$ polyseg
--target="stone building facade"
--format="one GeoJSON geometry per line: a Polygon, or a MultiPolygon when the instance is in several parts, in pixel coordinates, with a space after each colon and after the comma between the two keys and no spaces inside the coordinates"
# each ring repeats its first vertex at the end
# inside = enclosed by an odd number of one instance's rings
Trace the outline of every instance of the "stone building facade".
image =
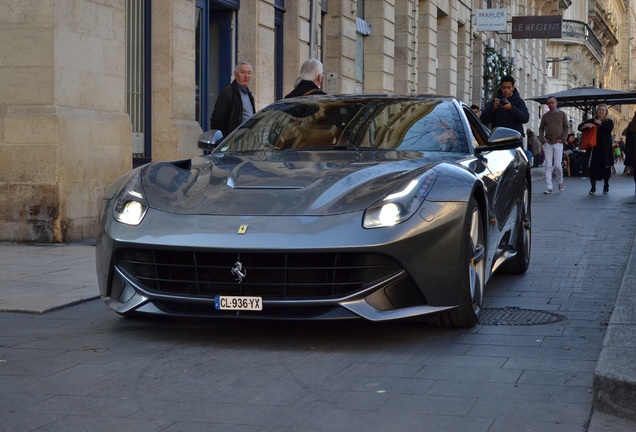
{"type": "Polygon", "coordinates": [[[9,241],[60,242],[94,236],[97,228],[96,217],[101,197],[107,184],[131,166],[131,128],[124,101],[125,59],[124,55],[123,2],[11,0],[0,2],[0,141],[0,240],[9,241]]]}
{"type": "MultiPolygon", "coordinates": [[[[624,91],[636,92],[636,0],[582,0],[573,3],[568,9],[563,12],[564,30],[561,38],[551,40],[548,45],[548,61],[552,61],[547,69],[547,94],[578,87],[591,86],[624,91]]],[[[610,108],[610,115],[615,123],[615,129],[617,138],[634,114],[634,105],[618,105],[610,108]]],[[[573,121],[573,130],[583,119],[585,113],[575,109],[566,109],[573,121]]]]}
{"type": "MultiPolygon", "coordinates": [[[[97,233],[100,200],[109,184],[134,166],[150,161],[186,158],[200,154],[196,142],[201,131],[207,129],[216,95],[231,80],[233,64],[248,60],[255,68],[250,85],[258,110],[292,90],[302,62],[312,57],[322,60],[326,75],[322,88],[329,93],[351,93],[448,94],[470,103],[484,104],[492,95],[483,89],[487,53],[507,62],[523,98],[546,92],[547,40],[512,40],[507,32],[479,32],[473,19],[478,8],[507,8],[508,17],[515,15],[565,14],[573,2],[568,0],[156,0],[4,0],[0,6],[0,126],[0,241],[66,242],[95,237],[97,233]]],[[[535,103],[528,103],[532,115],[529,127],[538,128],[541,108],[535,103]]]]}

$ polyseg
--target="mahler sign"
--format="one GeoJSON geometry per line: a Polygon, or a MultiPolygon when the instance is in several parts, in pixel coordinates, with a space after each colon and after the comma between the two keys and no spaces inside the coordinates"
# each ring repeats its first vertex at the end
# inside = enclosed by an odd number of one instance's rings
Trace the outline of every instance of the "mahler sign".
{"type": "Polygon", "coordinates": [[[503,8],[481,9],[477,10],[476,19],[476,23],[477,31],[507,31],[507,10],[503,8]]]}
{"type": "Polygon", "coordinates": [[[562,32],[562,16],[518,16],[516,17],[512,17],[512,39],[547,38],[561,38],[562,32]]]}

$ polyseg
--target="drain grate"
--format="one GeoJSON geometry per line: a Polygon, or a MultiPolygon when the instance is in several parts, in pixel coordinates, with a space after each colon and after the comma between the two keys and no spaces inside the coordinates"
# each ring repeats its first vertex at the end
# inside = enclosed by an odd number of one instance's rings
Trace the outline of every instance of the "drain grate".
{"type": "Polygon", "coordinates": [[[480,319],[480,324],[484,325],[503,326],[524,326],[550,324],[562,321],[567,317],[552,312],[524,309],[516,307],[506,307],[504,308],[487,308],[483,310],[480,319]]]}

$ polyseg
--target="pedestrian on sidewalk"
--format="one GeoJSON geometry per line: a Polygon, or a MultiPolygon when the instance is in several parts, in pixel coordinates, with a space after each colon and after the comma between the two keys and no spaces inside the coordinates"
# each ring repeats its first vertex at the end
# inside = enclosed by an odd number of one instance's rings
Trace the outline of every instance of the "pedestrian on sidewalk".
{"type": "Polygon", "coordinates": [[[315,59],[310,59],[301,64],[300,75],[294,89],[283,98],[289,98],[301,96],[316,95],[326,95],[326,93],[320,89],[324,78],[323,64],[319,60],[315,59]]]}
{"type": "Polygon", "coordinates": [[[504,127],[516,130],[524,137],[524,133],[523,124],[528,123],[530,116],[526,103],[521,97],[519,92],[515,86],[515,81],[512,76],[508,75],[501,78],[500,88],[497,93],[496,97],[486,105],[480,117],[481,121],[486,125],[490,125],[491,129],[498,127],[504,127]]]}
{"type": "Polygon", "coordinates": [[[541,148],[541,144],[538,138],[531,129],[526,129],[527,139],[527,147],[531,152],[533,156],[533,167],[538,167],[542,162],[541,154],[542,150],[541,148]]]}
{"type": "Polygon", "coordinates": [[[603,194],[609,193],[609,182],[614,166],[614,156],[612,152],[612,132],[614,125],[613,120],[608,117],[608,109],[606,104],[600,104],[597,108],[596,113],[594,118],[582,122],[578,127],[579,131],[595,127],[597,128],[596,137],[596,145],[589,151],[590,155],[589,160],[589,176],[591,184],[590,195],[596,194],[596,182],[602,179],[604,182],[603,194]]]}
{"type": "Polygon", "coordinates": [[[568,118],[566,113],[557,109],[557,99],[553,95],[547,98],[547,105],[550,110],[542,116],[539,128],[539,138],[543,145],[546,188],[543,194],[551,194],[553,190],[552,173],[554,167],[557,182],[560,191],[564,191],[563,174],[563,144],[566,140],[569,130],[568,118]]]}
{"type": "Polygon", "coordinates": [[[623,175],[633,175],[634,159],[634,153],[636,149],[634,146],[636,143],[632,142],[628,145],[627,138],[628,128],[625,128],[622,133],[624,140],[625,144],[624,153],[625,158],[624,159],[624,168],[623,175]]]}
{"type": "MultiPolygon", "coordinates": [[[[636,169],[634,169],[636,155],[634,155],[634,149],[636,149],[636,111],[633,117],[624,131],[623,134],[625,137],[625,145],[626,155],[629,154],[630,159],[629,163],[632,168],[632,172],[635,184],[635,194],[636,192],[636,169]],[[631,149],[628,153],[627,149],[631,149]]],[[[625,164],[627,165],[628,161],[626,156],[625,164]]]]}
{"type": "Polygon", "coordinates": [[[225,137],[241,124],[249,119],[256,112],[254,98],[248,86],[252,76],[252,67],[250,63],[246,62],[239,62],[235,67],[233,72],[234,80],[226,87],[221,91],[216,101],[210,121],[210,128],[220,130],[225,137]]]}

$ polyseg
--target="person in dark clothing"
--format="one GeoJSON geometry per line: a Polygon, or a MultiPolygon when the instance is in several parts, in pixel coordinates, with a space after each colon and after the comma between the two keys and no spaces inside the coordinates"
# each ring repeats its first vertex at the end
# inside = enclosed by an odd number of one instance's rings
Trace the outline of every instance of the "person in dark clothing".
{"type": "Polygon", "coordinates": [[[487,104],[482,113],[480,119],[486,125],[490,125],[491,128],[500,127],[506,127],[516,130],[524,135],[523,124],[527,123],[530,117],[528,109],[525,102],[521,97],[514,85],[515,81],[512,76],[506,75],[501,80],[500,88],[495,98],[487,104]]]}
{"type": "Polygon", "coordinates": [[[292,91],[284,97],[285,99],[299,96],[314,95],[325,95],[327,94],[320,89],[324,76],[322,63],[315,59],[311,59],[304,62],[300,70],[300,76],[293,91],[292,91]]]}
{"type": "Polygon", "coordinates": [[[577,144],[576,135],[573,133],[568,133],[566,140],[564,144],[564,151],[569,151],[573,152],[577,150],[577,144]]]}
{"type": "Polygon", "coordinates": [[[213,113],[211,114],[210,125],[211,129],[219,129],[225,137],[255,113],[255,106],[254,99],[248,85],[251,79],[252,71],[252,66],[247,62],[239,62],[234,69],[234,79],[231,84],[224,88],[220,93],[215,104],[213,113]]]}
{"type": "Polygon", "coordinates": [[[596,146],[588,151],[591,153],[589,161],[589,176],[591,184],[590,195],[596,194],[596,181],[602,179],[604,182],[603,194],[609,193],[609,181],[614,163],[614,158],[612,144],[612,132],[614,125],[613,121],[608,116],[608,109],[606,104],[600,104],[597,108],[595,117],[583,122],[578,126],[578,130],[582,132],[586,129],[596,127],[596,146]]]}
{"type": "Polygon", "coordinates": [[[634,159],[636,158],[635,152],[636,146],[636,112],[625,130],[622,132],[625,137],[625,149],[626,157],[625,164],[629,163],[628,162],[628,157],[633,176],[636,189],[636,169],[634,169],[636,164],[634,159]]]}
{"type": "Polygon", "coordinates": [[[543,161],[542,152],[542,144],[538,138],[531,129],[527,129],[526,133],[527,135],[527,146],[528,150],[530,150],[533,155],[533,167],[539,167],[543,161]]]}
{"type": "Polygon", "coordinates": [[[581,175],[581,171],[584,165],[585,161],[585,153],[579,150],[576,135],[573,133],[569,133],[564,144],[564,157],[567,161],[567,165],[569,165],[569,175],[576,176],[581,175]]]}
{"type": "Polygon", "coordinates": [[[625,136],[625,148],[624,152],[625,156],[624,163],[624,175],[632,174],[634,166],[634,155],[635,149],[634,145],[636,142],[627,143],[627,128],[623,132],[623,136],[625,136]]]}

